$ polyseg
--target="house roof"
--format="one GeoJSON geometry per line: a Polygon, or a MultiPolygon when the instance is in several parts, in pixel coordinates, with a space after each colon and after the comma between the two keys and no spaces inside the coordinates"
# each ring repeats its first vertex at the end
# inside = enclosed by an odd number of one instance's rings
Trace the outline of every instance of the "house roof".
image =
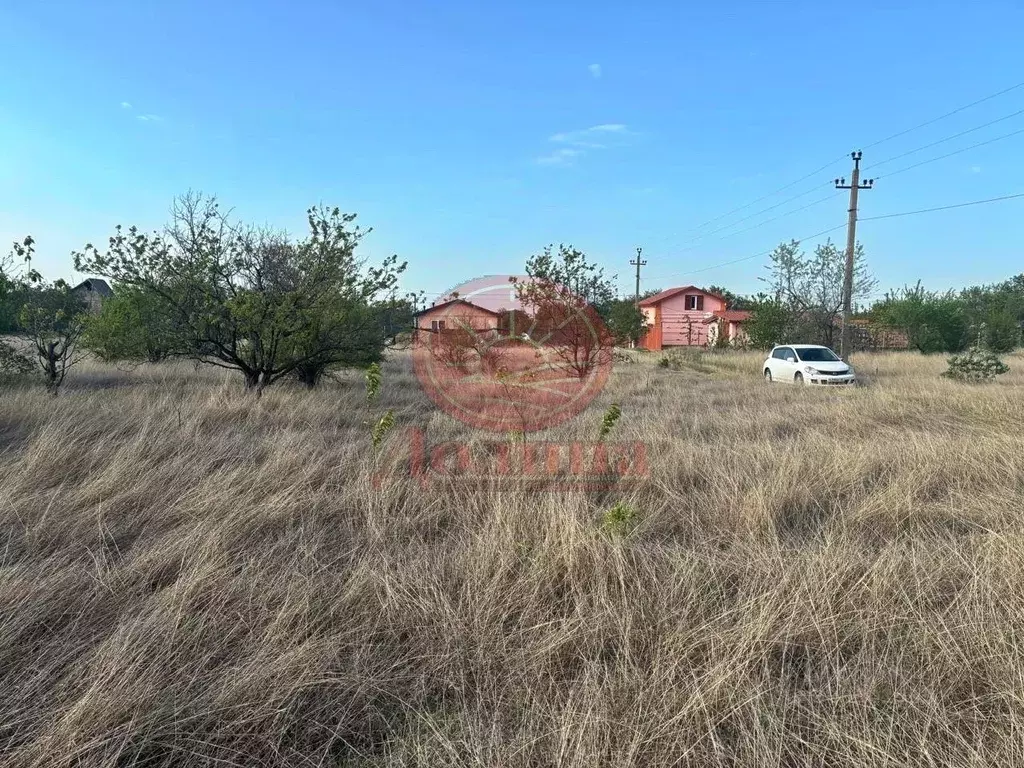
{"type": "Polygon", "coordinates": [[[748,311],[740,310],[722,310],[714,313],[703,321],[706,324],[719,320],[723,320],[727,322],[743,322],[749,319],[752,313],[748,311]]]}
{"type": "Polygon", "coordinates": [[[499,317],[501,313],[489,309],[460,298],[445,301],[439,304],[436,304],[414,313],[412,317],[417,317],[442,308],[455,304],[462,304],[484,312],[494,316],[499,317]]]}
{"type": "Polygon", "coordinates": [[[113,295],[113,291],[105,280],[98,278],[89,278],[73,288],[72,291],[82,289],[89,291],[94,291],[103,297],[108,297],[113,295]]]}
{"type": "Polygon", "coordinates": [[[692,285],[682,287],[666,289],[654,295],[640,301],[638,306],[642,307],[655,305],[669,298],[685,292],[696,292],[725,301],[723,297],[692,285]]]}

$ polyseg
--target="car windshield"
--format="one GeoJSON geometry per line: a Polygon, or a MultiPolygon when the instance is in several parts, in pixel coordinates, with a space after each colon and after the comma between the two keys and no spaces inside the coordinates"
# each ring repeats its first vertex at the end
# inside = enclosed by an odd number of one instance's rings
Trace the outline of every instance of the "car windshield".
{"type": "Polygon", "coordinates": [[[807,362],[830,362],[839,361],[839,359],[829,348],[808,348],[797,350],[800,360],[807,362]]]}

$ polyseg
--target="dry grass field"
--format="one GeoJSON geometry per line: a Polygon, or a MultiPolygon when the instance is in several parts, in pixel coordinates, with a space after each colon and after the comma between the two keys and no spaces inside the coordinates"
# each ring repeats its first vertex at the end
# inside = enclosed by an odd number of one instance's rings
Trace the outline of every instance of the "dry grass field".
{"type": "Polygon", "coordinates": [[[551,440],[594,440],[606,405],[618,401],[624,414],[612,438],[647,444],[649,478],[586,492],[544,483],[414,482],[400,462],[406,426],[421,427],[432,441],[484,439],[432,408],[403,356],[388,360],[381,400],[368,407],[358,374],[313,391],[274,386],[259,400],[242,395],[240,379],[186,365],[145,366],[130,372],[94,365],[73,372],[58,399],[38,389],[0,389],[0,765],[22,768],[137,767],[648,766],[1024,766],[1024,356],[1008,357],[1011,372],[992,385],[970,387],[938,378],[945,361],[908,354],[861,355],[853,360],[868,384],[847,390],[767,386],[759,378],[758,354],[729,353],[682,372],[659,369],[651,358],[616,366],[606,390],[588,411],[551,431],[551,440]],[[375,459],[366,424],[392,408],[398,424],[375,459]],[[636,527],[616,532],[601,526],[602,514],[621,501],[637,510],[636,527]]]}

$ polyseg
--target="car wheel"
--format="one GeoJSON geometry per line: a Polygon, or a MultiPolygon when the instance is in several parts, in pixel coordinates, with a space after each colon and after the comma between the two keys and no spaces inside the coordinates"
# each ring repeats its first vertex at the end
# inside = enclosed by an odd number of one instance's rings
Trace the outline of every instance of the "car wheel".
{"type": "Polygon", "coordinates": [[[764,378],[767,383],[772,383],[773,379],[772,378],[771,370],[766,368],[764,371],[764,378]]]}
{"type": "Polygon", "coordinates": [[[798,371],[795,375],[794,379],[794,383],[799,385],[804,383],[803,375],[799,372],[798,371]]]}

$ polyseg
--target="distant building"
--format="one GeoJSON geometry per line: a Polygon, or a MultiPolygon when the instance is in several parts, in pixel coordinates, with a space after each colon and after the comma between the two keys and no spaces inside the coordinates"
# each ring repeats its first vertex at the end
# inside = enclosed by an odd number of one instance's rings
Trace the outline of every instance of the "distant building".
{"type": "Polygon", "coordinates": [[[500,313],[479,306],[463,299],[453,299],[429,307],[414,314],[416,322],[416,333],[427,332],[436,333],[465,327],[480,331],[497,330],[499,327],[500,313]]]}
{"type": "Polygon", "coordinates": [[[97,278],[89,278],[71,289],[71,292],[80,296],[85,304],[89,312],[93,314],[98,314],[101,309],[103,300],[113,295],[113,292],[108,283],[104,280],[97,278]]]}
{"type": "Polygon", "coordinates": [[[706,318],[703,323],[708,326],[707,339],[708,346],[715,346],[720,335],[724,335],[730,344],[739,345],[749,341],[743,325],[752,317],[752,312],[741,310],[720,310],[712,313],[711,317],[706,318]]]}
{"type": "Polygon", "coordinates": [[[739,326],[745,318],[737,316],[726,318],[720,316],[727,311],[727,301],[721,296],[691,285],[664,290],[639,302],[639,307],[643,313],[648,327],[639,345],[648,350],[657,351],[666,347],[685,346],[706,346],[709,342],[709,327],[714,320],[725,321],[726,331],[733,339],[739,332],[739,326]]]}

